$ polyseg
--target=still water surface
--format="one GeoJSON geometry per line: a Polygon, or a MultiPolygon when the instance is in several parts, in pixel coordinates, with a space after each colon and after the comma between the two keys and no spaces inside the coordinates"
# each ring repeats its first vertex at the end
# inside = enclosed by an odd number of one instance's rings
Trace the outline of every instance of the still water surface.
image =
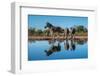
{"type": "Polygon", "coordinates": [[[35,40],[29,40],[28,43],[28,61],[41,60],[48,60],[63,59],[75,59],[84,58],[88,58],[88,49],[87,40],[61,40],[63,41],[57,40],[39,40],[33,41],[35,40]]]}

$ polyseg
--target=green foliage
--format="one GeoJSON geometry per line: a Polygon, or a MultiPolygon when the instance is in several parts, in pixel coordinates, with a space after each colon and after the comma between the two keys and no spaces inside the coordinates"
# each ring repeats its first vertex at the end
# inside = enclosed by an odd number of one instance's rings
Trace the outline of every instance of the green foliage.
{"type": "MultiPolygon", "coordinates": [[[[30,35],[35,36],[50,36],[50,29],[47,29],[44,27],[45,30],[43,30],[35,28],[29,27],[28,30],[28,35],[32,36],[30,35]]],[[[75,30],[75,35],[82,36],[86,36],[88,31],[88,29],[82,25],[73,25],[75,26],[69,28],[67,29],[74,28],[75,28],[76,32],[75,30]]],[[[56,32],[53,33],[56,34],[57,33],[57,36],[58,34],[63,36],[64,35],[64,31],[59,33],[58,33],[56,32]]],[[[51,23],[47,23],[47,25],[51,27],[53,25],[51,23]]],[[[64,30],[66,28],[62,28],[64,30]]],[[[60,28],[62,27],[58,27],[60,28]]]]}
{"type": "Polygon", "coordinates": [[[28,28],[28,34],[30,35],[34,35],[35,33],[35,28],[30,28],[32,27],[28,28]]]}
{"type": "Polygon", "coordinates": [[[42,30],[38,29],[35,33],[38,35],[42,35],[43,34],[42,30]]]}
{"type": "Polygon", "coordinates": [[[77,25],[76,27],[75,25],[76,31],[76,32],[80,33],[82,32],[86,33],[84,32],[88,32],[87,28],[86,28],[82,25],[77,25]]]}
{"type": "Polygon", "coordinates": [[[38,35],[42,35],[43,33],[44,32],[40,29],[32,28],[33,27],[29,28],[28,29],[28,33],[29,35],[33,35],[37,36],[38,35]]]}

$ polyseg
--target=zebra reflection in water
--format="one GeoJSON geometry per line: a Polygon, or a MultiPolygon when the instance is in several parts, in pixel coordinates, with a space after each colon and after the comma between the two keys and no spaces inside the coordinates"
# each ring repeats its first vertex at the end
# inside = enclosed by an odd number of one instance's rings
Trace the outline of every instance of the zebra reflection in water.
{"type": "Polygon", "coordinates": [[[65,50],[69,51],[68,50],[74,51],[76,48],[75,41],[73,40],[65,40],[64,45],[65,50]]]}
{"type": "MultiPolygon", "coordinates": [[[[43,52],[45,52],[47,56],[49,56],[56,52],[60,52],[61,50],[61,42],[56,40],[57,41],[50,41],[51,46],[49,46],[51,47],[43,52]]],[[[74,40],[65,40],[64,43],[64,49],[68,51],[68,50],[73,51],[75,51],[76,47],[74,40]]]]}
{"type": "Polygon", "coordinates": [[[60,42],[56,41],[54,41],[53,43],[52,41],[51,47],[47,50],[45,50],[46,55],[48,56],[55,52],[57,52],[61,51],[61,47],[60,42]]]}

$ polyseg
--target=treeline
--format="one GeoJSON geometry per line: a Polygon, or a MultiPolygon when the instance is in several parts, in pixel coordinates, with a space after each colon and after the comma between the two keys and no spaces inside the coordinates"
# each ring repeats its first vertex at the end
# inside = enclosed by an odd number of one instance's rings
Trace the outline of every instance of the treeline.
{"type": "MultiPolygon", "coordinates": [[[[28,35],[31,36],[50,36],[50,29],[45,29],[45,28],[44,26],[44,30],[36,28],[29,27],[28,30],[28,35]]],[[[75,35],[84,36],[85,35],[86,37],[88,30],[88,29],[82,25],[74,25],[73,27],[67,28],[68,29],[70,30],[70,28],[75,28],[76,32],[75,31],[75,35]]],[[[63,33],[58,34],[61,35],[63,36],[64,35],[64,31],[63,32],[63,33]]],[[[62,28],[64,30],[66,29],[66,28],[62,28]]],[[[55,31],[54,33],[56,33],[55,31]]],[[[59,27],[61,28],[60,26],[59,27]]]]}
{"type": "Polygon", "coordinates": [[[82,25],[79,25],[75,26],[76,31],[75,34],[75,35],[79,35],[80,37],[80,35],[84,36],[85,34],[85,37],[88,33],[88,29],[82,25]]]}
{"type": "Polygon", "coordinates": [[[31,35],[36,36],[42,36],[47,34],[48,33],[50,32],[46,30],[36,29],[38,28],[34,28],[30,27],[32,28],[28,28],[28,35],[31,36],[31,35]]]}

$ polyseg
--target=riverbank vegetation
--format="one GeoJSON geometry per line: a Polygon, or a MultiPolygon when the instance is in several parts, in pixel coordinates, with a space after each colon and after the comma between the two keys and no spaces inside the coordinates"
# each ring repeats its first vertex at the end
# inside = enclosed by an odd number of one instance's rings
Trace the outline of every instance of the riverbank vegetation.
{"type": "Polygon", "coordinates": [[[28,28],[28,34],[29,38],[33,38],[36,37],[34,38],[38,37],[36,38],[43,37],[52,37],[50,38],[55,37],[60,37],[58,38],[63,37],[64,38],[65,37],[69,37],[73,35],[77,37],[83,37],[84,38],[85,37],[86,38],[88,34],[88,30],[85,26],[84,28],[84,25],[73,25],[73,26],[69,28],[68,29],[66,25],[66,28],[62,28],[61,26],[55,26],[48,22],[45,24],[47,25],[42,28],[44,29],[40,29],[31,27],[28,28]]]}

